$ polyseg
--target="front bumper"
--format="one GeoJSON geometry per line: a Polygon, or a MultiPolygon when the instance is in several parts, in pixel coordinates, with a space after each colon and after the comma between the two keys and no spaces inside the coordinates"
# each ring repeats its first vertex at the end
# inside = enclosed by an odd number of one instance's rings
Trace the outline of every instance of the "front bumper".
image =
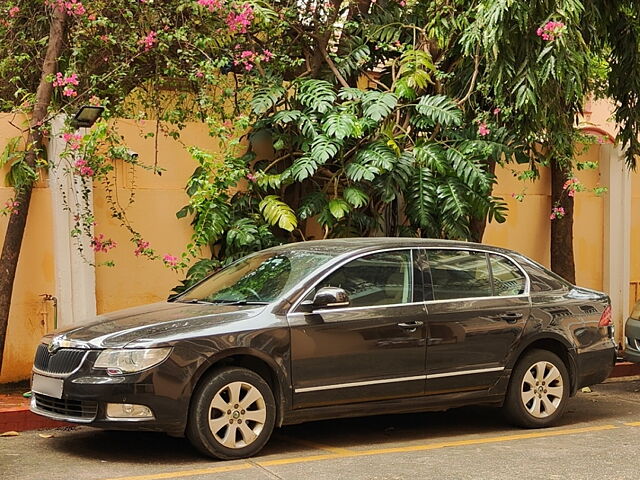
{"type": "Polygon", "coordinates": [[[624,359],[631,362],[640,363],[640,320],[632,318],[629,318],[625,325],[625,347],[623,355],[624,359]]]}
{"type": "Polygon", "coordinates": [[[33,370],[35,375],[45,376],[45,380],[58,383],[62,382],[62,395],[34,391],[30,408],[32,412],[52,419],[110,429],[163,431],[175,435],[183,435],[185,430],[189,403],[187,369],[180,367],[169,358],[159,366],[137,374],[110,376],[91,368],[98,355],[98,351],[90,351],[80,368],[75,372],[66,376],[33,370]],[[107,414],[108,403],[141,405],[150,408],[154,417],[146,418],[110,418],[107,414]]]}

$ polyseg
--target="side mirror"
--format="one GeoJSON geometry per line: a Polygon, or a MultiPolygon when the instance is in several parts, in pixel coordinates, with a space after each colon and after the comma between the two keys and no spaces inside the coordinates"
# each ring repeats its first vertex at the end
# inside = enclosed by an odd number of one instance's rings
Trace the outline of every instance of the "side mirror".
{"type": "Polygon", "coordinates": [[[348,295],[344,289],[336,287],[323,287],[317,291],[313,300],[313,308],[344,307],[349,306],[350,302],[348,295]]]}

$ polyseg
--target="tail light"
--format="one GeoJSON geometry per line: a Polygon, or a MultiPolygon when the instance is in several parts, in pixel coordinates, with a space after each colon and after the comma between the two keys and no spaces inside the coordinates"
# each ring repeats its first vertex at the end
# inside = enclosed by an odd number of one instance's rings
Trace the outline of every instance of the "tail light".
{"type": "Polygon", "coordinates": [[[609,304],[604,310],[599,321],[599,327],[607,327],[612,325],[611,312],[611,307],[609,304]]]}

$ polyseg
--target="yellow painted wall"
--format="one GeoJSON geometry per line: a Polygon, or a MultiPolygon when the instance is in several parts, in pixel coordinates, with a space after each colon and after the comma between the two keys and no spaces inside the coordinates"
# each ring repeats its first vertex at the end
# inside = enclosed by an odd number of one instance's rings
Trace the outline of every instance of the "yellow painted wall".
{"type": "MultiPolygon", "coordinates": [[[[55,294],[53,253],[51,245],[52,226],[51,219],[51,206],[48,188],[42,187],[47,183],[39,182],[33,192],[28,220],[17,271],[9,320],[3,366],[0,376],[0,383],[20,380],[26,378],[30,371],[37,343],[48,327],[47,322],[52,325],[52,310],[48,304],[44,303],[39,295],[47,293],[55,294]]],[[[9,138],[17,136],[21,133],[11,123],[20,124],[20,119],[13,116],[0,114],[0,151],[3,151],[9,138]]],[[[13,194],[13,190],[4,184],[4,178],[9,166],[0,170],[0,209],[13,194]]],[[[9,217],[0,215],[0,238],[3,238],[9,217]]]]}
{"type": "MultiPolygon", "coordinates": [[[[517,179],[517,174],[526,169],[527,165],[507,165],[503,168],[498,167],[496,171],[498,183],[493,192],[507,201],[509,210],[507,220],[504,224],[492,223],[488,224],[483,241],[489,244],[515,249],[546,266],[550,266],[551,190],[549,169],[540,169],[540,179],[534,182],[524,182],[517,179]],[[524,200],[520,203],[511,195],[524,193],[524,200]]],[[[603,285],[604,198],[585,191],[576,194],[575,199],[574,226],[574,251],[576,267],[576,284],[590,288],[602,289],[603,285]]],[[[576,176],[588,189],[600,185],[600,170],[584,170],[577,172],[576,176]]],[[[600,146],[596,144],[590,147],[587,152],[580,156],[578,160],[597,162],[600,146]]]]}

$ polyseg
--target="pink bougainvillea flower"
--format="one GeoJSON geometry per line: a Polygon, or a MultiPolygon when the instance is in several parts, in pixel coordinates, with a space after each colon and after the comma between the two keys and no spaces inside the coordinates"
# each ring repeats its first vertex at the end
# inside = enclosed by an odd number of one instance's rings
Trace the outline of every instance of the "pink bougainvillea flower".
{"type": "Polygon", "coordinates": [[[478,134],[481,136],[486,136],[490,134],[490,130],[486,124],[486,123],[483,122],[479,124],[478,129],[478,134]]]}
{"type": "Polygon", "coordinates": [[[566,25],[562,22],[550,21],[540,27],[536,31],[536,35],[542,38],[543,40],[551,42],[561,37],[561,36],[566,30],[566,25]]]}
{"type": "Polygon", "coordinates": [[[223,0],[198,0],[197,3],[202,6],[207,8],[209,11],[213,12],[214,10],[218,10],[222,8],[223,4],[223,0]]]}
{"type": "Polygon", "coordinates": [[[248,173],[246,176],[246,177],[250,182],[255,183],[257,181],[257,177],[251,173],[248,173]]]}
{"type": "Polygon", "coordinates": [[[145,51],[149,51],[157,42],[157,32],[153,31],[150,31],[146,36],[138,41],[138,44],[143,45],[145,51]]]}
{"type": "Polygon", "coordinates": [[[135,256],[140,256],[140,255],[145,253],[145,251],[149,249],[150,245],[150,243],[146,241],[141,240],[137,240],[137,247],[134,251],[135,256]]]}
{"type": "Polygon", "coordinates": [[[67,97],[73,97],[77,96],[77,92],[71,87],[65,87],[63,91],[63,95],[67,97]]]}
{"type": "Polygon", "coordinates": [[[12,6],[8,11],[9,16],[12,18],[16,16],[20,11],[20,8],[17,6],[12,6]]]}
{"type": "Polygon", "coordinates": [[[178,258],[169,254],[165,254],[163,257],[163,259],[164,263],[170,266],[176,266],[178,262],[178,258]]]}
{"type": "Polygon", "coordinates": [[[494,115],[498,115],[501,111],[501,108],[497,107],[493,109],[493,113],[494,115]]]}
{"type": "Polygon", "coordinates": [[[250,4],[246,3],[241,5],[238,10],[229,12],[226,19],[226,23],[231,33],[246,33],[249,26],[250,26],[254,16],[253,10],[250,4]]]}
{"type": "Polygon", "coordinates": [[[99,252],[106,253],[117,246],[117,243],[111,239],[105,239],[104,234],[100,234],[92,238],[91,242],[91,246],[95,253],[99,252]]]}

